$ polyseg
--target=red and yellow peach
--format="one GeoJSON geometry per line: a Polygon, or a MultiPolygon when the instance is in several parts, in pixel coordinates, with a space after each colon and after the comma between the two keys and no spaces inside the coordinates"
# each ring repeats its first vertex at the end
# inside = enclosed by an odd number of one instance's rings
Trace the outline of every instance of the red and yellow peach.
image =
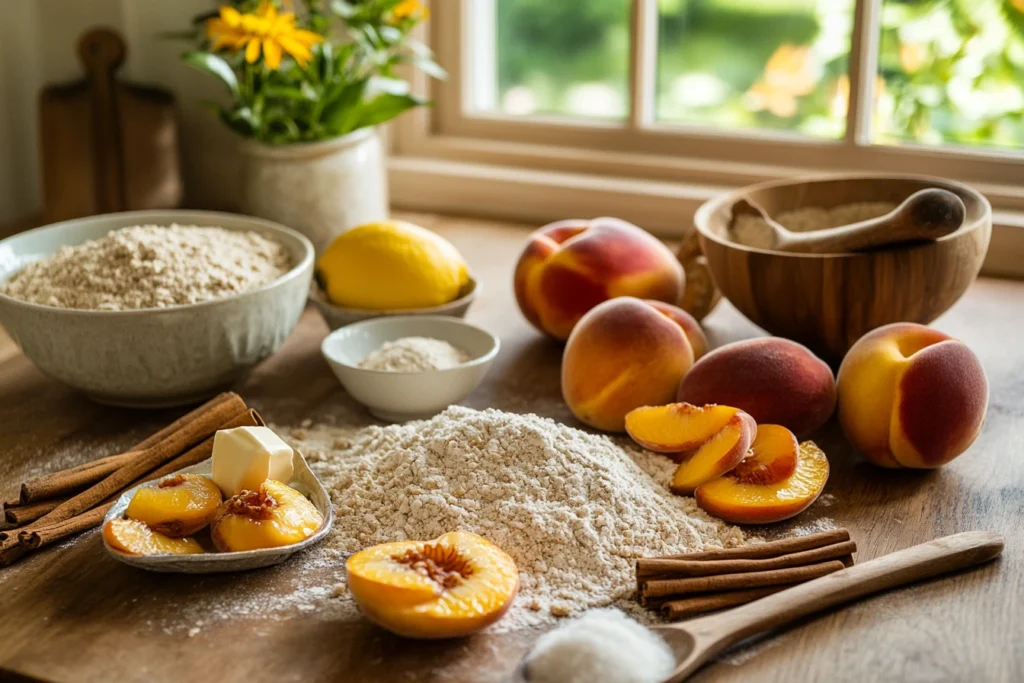
{"type": "Polygon", "coordinates": [[[850,443],[871,462],[885,467],[934,468],[945,464],[965,451],[979,434],[987,410],[988,388],[986,375],[977,357],[965,344],[929,327],[912,323],[894,323],[871,331],[855,343],[843,361],[838,375],[839,421],[850,443]]]}
{"type": "Polygon", "coordinates": [[[515,268],[514,281],[516,300],[525,317],[539,330],[564,341],[583,315],[602,302],[619,296],[631,296],[676,304],[683,294],[685,281],[683,268],[665,245],[641,228],[616,218],[597,218],[592,220],[572,219],[549,224],[531,234],[515,268]]]}

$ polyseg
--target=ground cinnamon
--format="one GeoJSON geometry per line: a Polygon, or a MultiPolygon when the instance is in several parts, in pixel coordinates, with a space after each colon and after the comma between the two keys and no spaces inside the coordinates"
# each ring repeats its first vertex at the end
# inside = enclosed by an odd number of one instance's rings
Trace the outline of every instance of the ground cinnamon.
{"type": "Polygon", "coordinates": [[[711,576],[646,581],[642,584],[641,597],[644,602],[668,596],[754,588],[804,582],[816,578],[844,569],[844,563],[838,560],[834,560],[804,566],[773,570],[711,576]]]}
{"type": "Polygon", "coordinates": [[[849,540],[809,550],[760,559],[691,560],[664,558],[642,559],[637,562],[637,577],[639,581],[668,577],[707,576],[771,570],[803,566],[829,560],[839,559],[856,552],[856,542],[849,540]]]}
{"type": "Polygon", "coordinates": [[[789,588],[793,584],[785,584],[746,590],[741,590],[709,595],[704,595],[677,600],[671,600],[662,604],[660,608],[664,616],[670,620],[677,620],[708,612],[745,604],[789,588]]]}
{"type": "MultiPolygon", "coordinates": [[[[121,491],[136,479],[174,459],[188,447],[211,436],[220,428],[247,409],[237,394],[223,394],[182,418],[182,426],[151,446],[136,452],[128,463],[101,481],[69,499],[50,512],[18,532],[16,542],[28,543],[36,530],[73,518],[121,491]]],[[[14,535],[9,532],[0,550],[11,544],[10,537],[14,535]]]]}
{"type": "MultiPolygon", "coordinates": [[[[37,549],[98,526],[102,523],[107,512],[120,495],[121,491],[97,507],[68,519],[30,530],[26,529],[28,533],[20,536],[21,544],[31,549],[37,549]]],[[[143,476],[126,486],[125,491],[143,483],[161,478],[179,470],[199,463],[209,458],[212,454],[214,435],[202,442],[156,470],[143,476]]],[[[220,429],[228,429],[245,426],[262,426],[266,424],[255,410],[246,409],[224,424],[220,429]]]]}

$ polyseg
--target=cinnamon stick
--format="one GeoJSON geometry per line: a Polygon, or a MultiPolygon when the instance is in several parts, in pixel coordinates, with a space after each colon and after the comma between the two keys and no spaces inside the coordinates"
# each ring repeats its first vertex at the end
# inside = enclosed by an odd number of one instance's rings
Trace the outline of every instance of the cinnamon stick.
{"type": "Polygon", "coordinates": [[[677,600],[671,600],[662,604],[660,608],[665,616],[671,620],[677,620],[712,611],[745,604],[789,588],[794,584],[786,584],[745,590],[732,591],[718,594],[699,596],[677,600]]]}
{"type": "Polygon", "coordinates": [[[844,563],[838,560],[833,560],[804,566],[747,573],[675,579],[651,580],[642,584],[641,596],[644,601],[654,598],[695,593],[707,593],[739,589],[746,589],[802,582],[817,578],[844,569],[844,563]]]}
{"type": "Polygon", "coordinates": [[[132,481],[177,457],[185,448],[212,435],[221,427],[244,410],[248,410],[237,394],[222,394],[213,400],[188,414],[182,427],[146,449],[135,452],[131,460],[115,472],[98,483],[75,495],[41,518],[19,531],[18,538],[26,543],[37,529],[68,520],[88,510],[128,486],[132,481]]]}
{"type": "MultiPolygon", "coordinates": [[[[107,501],[88,511],[65,520],[28,531],[28,535],[20,535],[21,544],[31,549],[40,548],[68,537],[101,525],[106,514],[123,491],[119,491],[107,501]]],[[[127,490],[146,482],[155,480],[208,459],[212,454],[214,435],[155,470],[130,483],[124,490],[127,490]]],[[[220,429],[228,429],[245,426],[264,426],[265,422],[255,410],[247,409],[224,424],[220,429]]]]}
{"type": "Polygon", "coordinates": [[[47,500],[27,504],[10,507],[5,507],[4,515],[7,522],[13,525],[20,526],[40,518],[51,511],[64,502],[67,498],[55,498],[57,499],[47,500]]]}
{"type": "MultiPolygon", "coordinates": [[[[195,421],[197,416],[222,403],[229,404],[234,407],[225,407],[226,413],[233,415],[241,412],[247,408],[241,397],[231,391],[220,394],[201,406],[171,423],[132,447],[129,451],[96,460],[59,472],[30,480],[22,484],[20,499],[21,504],[64,495],[101,481],[137,456],[140,451],[144,451],[155,446],[181,430],[187,425],[195,421]]],[[[209,433],[196,438],[196,442],[207,437],[209,433]]]]}
{"type": "MultiPolygon", "coordinates": [[[[118,469],[133,457],[131,451],[125,453],[109,456],[72,468],[26,481],[22,484],[20,492],[20,504],[24,505],[60,496],[84,488],[101,480],[118,469]]],[[[137,445],[133,450],[139,450],[137,445]]]]}
{"type": "Polygon", "coordinates": [[[721,575],[797,567],[829,560],[839,559],[856,552],[856,542],[849,540],[807,550],[761,559],[688,560],[659,558],[638,560],[636,570],[638,582],[654,578],[721,575]]]}
{"type": "Polygon", "coordinates": [[[847,529],[840,529],[808,535],[781,539],[774,541],[737,547],[667,556],[663,559],[701,560],[762,559],[807,550],[850,540],[850,535],[847,529]]]}

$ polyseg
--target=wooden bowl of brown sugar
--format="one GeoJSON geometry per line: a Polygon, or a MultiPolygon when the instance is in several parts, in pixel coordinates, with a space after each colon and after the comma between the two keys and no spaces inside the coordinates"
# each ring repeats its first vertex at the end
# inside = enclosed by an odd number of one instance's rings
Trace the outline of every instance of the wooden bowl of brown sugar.
{"type": "Polygon", "coordinates": [[[708,200],[695,214],[695,225],[713,277],[722,294],[749,319],[770,333],[800,342],[831,363],[838,363],[849,348],[865,333],[887,323],[906,321],[928,324],[955,303],[977,276],[988,248],[992,225],[991,208],[985,197],[967,185],[944,179],[922,176],[888,175],[844,175],[775,181],[745,188],[708,200]],[[732,207],[739,198],[751,201],[793,231],[830,228],[884,214],[918,190],[935,187],[946,189],[961,197],[967,213],[961,228],[935,241],[902,245],[856,253],[816,254],[778,252],[758,246],[756,239],[733,228],[732,207]]]}

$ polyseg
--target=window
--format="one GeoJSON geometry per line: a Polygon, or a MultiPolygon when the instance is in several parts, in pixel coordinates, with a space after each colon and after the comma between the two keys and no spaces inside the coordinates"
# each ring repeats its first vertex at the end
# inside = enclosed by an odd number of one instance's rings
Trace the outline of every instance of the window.
{"type": "MultiPolygon", "coordinates": [[[[431,92],[435,108],[398,132],[398,155],[449,163],[446,171],[461,177],[453,188],[464,202],[469,179],[486,196],[468,210],[484,212],[500,193],[483,182],[515,182],[520,201],[505,214],[533,218],[533,214],[614,211],[627,218],[641,214],[657,230],[682,229],[690,221],[686,214],[716,190],[802,173],[829,172],[921,173],[955,178],[976,184],[1002,213],[1024,210],[1024,0],[590,0],[574,2],[545,0],[433,0],[429,40],[451,77],[431,92]],[[487,165],[487,173],[473,173],[466,164],[487,165]],[[530,179],[527,171],[550,174],[530,179]]],[[[439,191],[423,207],[444,209],[439,191]]]]}

